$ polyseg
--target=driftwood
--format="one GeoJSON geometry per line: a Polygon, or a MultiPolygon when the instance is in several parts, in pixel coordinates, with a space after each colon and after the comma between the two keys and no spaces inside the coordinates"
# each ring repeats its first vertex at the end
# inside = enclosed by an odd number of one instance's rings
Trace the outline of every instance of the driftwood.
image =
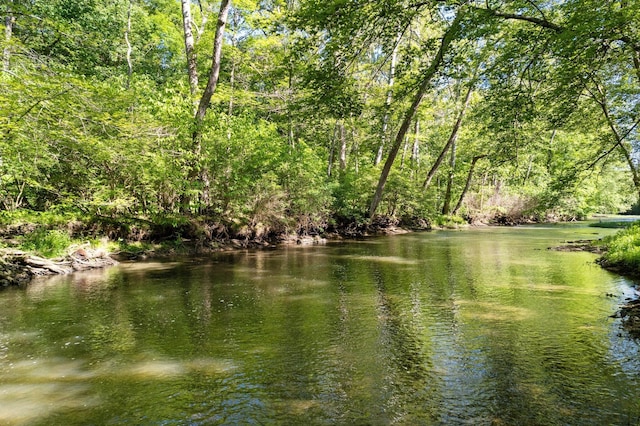
{"type": "Polygon", "coordinates": [[[111,258],[107,252],[103,250],[95,250],[87,248],[79,248],[62,259],[55,260],[47,259],[16,250],[3,252],[0,256],[0,287],[24,284],[31,280],[35,276],[58,275],[68,274],[77,271],[100,268],[116,264],[118,263],[111,258]]]}

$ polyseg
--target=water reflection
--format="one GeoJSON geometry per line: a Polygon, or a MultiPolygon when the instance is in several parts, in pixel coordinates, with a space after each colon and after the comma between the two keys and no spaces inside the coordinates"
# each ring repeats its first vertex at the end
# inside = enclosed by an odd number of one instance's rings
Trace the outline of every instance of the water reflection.
{"type": "Polygon", "coordinates": [[[640,415],[638,377],[638,344],[625,338],[610,315],[630,288],[628,282],[593,266],[593,254],[550,252],[547,247],[593,229],[571,228],[523,228],[413,234],[315,247],[292,247],[275,251],[224,253],[211,258],[123,265],[105,270],[39,281],[26,289],[0,292],[0,424],[326,424],[622,424],[640,415]],[[606,297],[606,293],[620,294],[620,299],[606,297]]]}

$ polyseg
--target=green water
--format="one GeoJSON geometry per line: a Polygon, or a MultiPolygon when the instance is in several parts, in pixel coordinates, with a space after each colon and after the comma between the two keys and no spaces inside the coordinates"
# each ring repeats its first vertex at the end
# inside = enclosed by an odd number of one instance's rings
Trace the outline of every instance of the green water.
{"type": "Polygon", "coordinates": [[[640,358],[637,344],[620,331],[619,321],[609,317],[632,291],[631,282],[600,269],[590,253],[568,253],[546,250],[564,241],[610,234],[613,230],[571,226],[493,228],[411,234],[319,246],[220,254],[202,258],[120,265],[108,270],[38,281],[26,288],[0,292],[0,425],[153,425],[280,424],[409,425],[450,424],[497,425],[638,424],[640,420],[640,358]]]}

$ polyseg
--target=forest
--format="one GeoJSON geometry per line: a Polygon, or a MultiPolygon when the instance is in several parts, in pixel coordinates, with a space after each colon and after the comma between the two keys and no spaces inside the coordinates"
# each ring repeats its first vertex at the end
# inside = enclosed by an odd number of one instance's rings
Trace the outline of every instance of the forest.
{"type": "Polygon", "coordinates": [[[0,84],[0,217],[3,224],[29,220],[73,234],[101,234],[132,240],[183,238],[212,241],[227,238],[258,240],[285,234],[313,235],[382,223],[421,228],[450,223],[511,223],[580,219],[592,214],[630,211],[640,196],[638,141],[640,85],[640,2],[625,0],[482,0],[206,0],[4,0],[2,10],[4,30],[0,84]]]}

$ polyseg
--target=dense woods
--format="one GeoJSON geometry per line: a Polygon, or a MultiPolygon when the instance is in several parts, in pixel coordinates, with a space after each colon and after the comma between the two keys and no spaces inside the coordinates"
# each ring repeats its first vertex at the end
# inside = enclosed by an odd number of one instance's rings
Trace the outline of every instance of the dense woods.
{"type": "Polygon", "coordinates": [[[5,221],[24,212],[45,212],[128,237],[170,236],[259,238],[280,233],[314,234],[329,229],[386,220],[411,225],[433,223],[453,215],[472,222],[536,220],[581,218],[588,214],[627,211],[639,198],[638,138],[640,81],[640,3],[626,1],[569,1],[267,0],[180,1],[174,0],[5,0],[3,7],[2,68],[0,79],[0,206],[5,221]]]}

